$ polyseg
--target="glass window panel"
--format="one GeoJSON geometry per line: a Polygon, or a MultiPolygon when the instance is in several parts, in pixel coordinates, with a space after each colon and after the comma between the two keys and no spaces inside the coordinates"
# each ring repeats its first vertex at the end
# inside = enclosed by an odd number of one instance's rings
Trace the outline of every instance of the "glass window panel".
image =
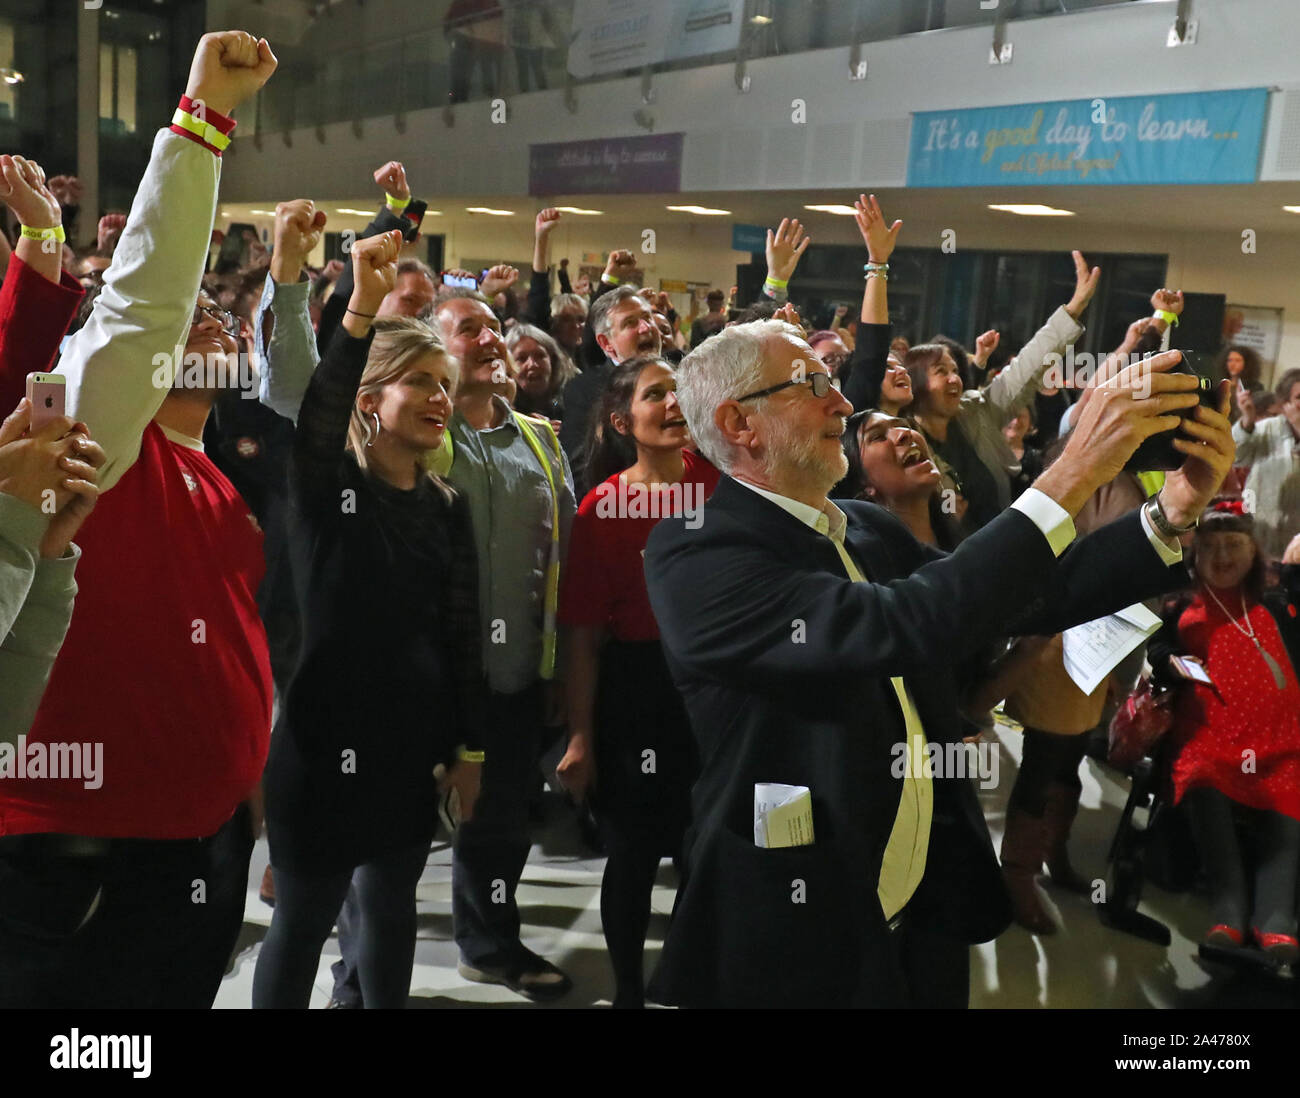
{"type": "MultiPolygon", "coordinates": [[[[0,21],[0,68],[11,70],[15,68],[15,37],[13,24],[7,21],[0,21]]],[[[18,100],[18,84],[11,84],[6,81],[0,81],[0,120],[16,120],[18,100]]]]}
{"type": "Polygon", "coordinates": [[[137,52],[134,48],[117,47],[117,82],[116,115],[121,132],[133,134],[136,130],[137,82],[137,52]]]}

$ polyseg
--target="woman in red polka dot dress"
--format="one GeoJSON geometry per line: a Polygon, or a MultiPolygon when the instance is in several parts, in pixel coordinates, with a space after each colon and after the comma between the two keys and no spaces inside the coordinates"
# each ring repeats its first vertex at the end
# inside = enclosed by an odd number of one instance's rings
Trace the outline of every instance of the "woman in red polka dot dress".
{"type": "Polygon", "coordinates": [[[1300,537],[1287,552],[1281,592],[1262,591],[1264,563],[1253,536],[1251,516],[1233,501],[1206,512],[1195,536],[1191,560],[1195,587],[1166,609],[1164,627],[1152,642],[1148,656],[1158,678],[1179,685],[1172,736],[1175,753],[1171,773],[1175,802],[1185,802],[1212,894],[1212,926],[1205,941],[1221,945],[1244,945],[1248,928],[1258,946],[1282,964],[1300,959],[1296,933],[1296,888],[1300,857],[1300,690],[1294,664],[1300,653],[1300,563],[1300,537]],[[1248,882],[1234,816],[1253,815],[1259,839],[1255,853],[1253,891],[1248,882]],[[1198,670],[1207,673],[1212,685],[1194,680],[1198,670]],[[1183,667],[1170,658],[1180,654],[1183,667]]]}

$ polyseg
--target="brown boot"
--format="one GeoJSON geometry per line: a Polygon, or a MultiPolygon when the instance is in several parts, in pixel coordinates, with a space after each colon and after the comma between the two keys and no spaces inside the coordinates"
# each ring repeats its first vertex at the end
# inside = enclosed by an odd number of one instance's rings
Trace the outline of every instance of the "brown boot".
{"type": "Polygon", "coordinates": [[[271,866],[267,865],[259,890],[259,898],[270,907],[275,907],[275,897],[273,876],[271,866]]]}
{"type": "Polygon", "coordinates": [[[1077,813],[1080,791],[1060,783],[1054,783],[1048,787],[1044,821],[1046,832],[1046,859],[1051,882],[1071,892],[1086,894],[1091,891],[1092,883],[1072,867],[1068,857],[1067,844],[1072,824],[1077,813]]]}
{"type": "Polygon", "coordinates": [[[1010,895],[1015,921],[1034,934],[1049,935],[1056,933],[1056,926],[1042,905],[1034,878],[1042,867],[1046,846],[1045,821],[1016,809],[1009,809],[1001,849],[1003,877],[1010,895]]]}

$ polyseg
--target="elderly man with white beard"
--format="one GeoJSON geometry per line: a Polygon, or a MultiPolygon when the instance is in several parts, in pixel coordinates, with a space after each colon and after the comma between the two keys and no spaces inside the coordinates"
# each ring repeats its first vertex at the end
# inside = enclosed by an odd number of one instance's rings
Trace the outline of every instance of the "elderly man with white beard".
{"type": "Polygon", "coordinates": [[[1226,389],[1219,391],[1219,409],[1198,406],[1197,377],[1170,373],[1177,351],[1135,365],[1092,393],[1062,456],[1018,501],[949,555],[916,541],[899,520],[871,503],[826,499],[847,468],[840,437],[851,409],[797,329],[777,320],[730,327],[689,354],[677,370],[677,396],[694,440],[724,474],[695,529],[672,517],[656,525],[644,554],[648,589],[673,677],[686,703],[702,760],[677,905],[649,998],[684,1006],[966,1006],[970,944],[992,939],[1009,924],[1009,904],[970,779],[894,765],[899,743],[913,758],[960,739],[955,672],[958,662],[998,636],[1054,633],[1183,583],[1176,529],[1193,525],[1232,464],[1226,389]],[[1175,428],[1184,462],[1149,506],[1074,542],[1073,516],[1097,487],[1116,476],[1144,438],[1175,428]],[[767,782],[807,788],[810,820],[784,836],[753,818],[767,782]]]}

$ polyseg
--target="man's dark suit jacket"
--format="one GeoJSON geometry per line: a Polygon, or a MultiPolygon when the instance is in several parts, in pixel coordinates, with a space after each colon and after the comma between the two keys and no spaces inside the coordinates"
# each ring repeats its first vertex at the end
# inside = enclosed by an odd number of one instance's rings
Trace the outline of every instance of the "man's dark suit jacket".
{"type": "MultiPolygon", "coordinates": [[[[837,501],[847,515],[846,547],[870,583],[851,583],[832,542],[749,488],[724,475],[693,531],[680,519],[663,519],[651,534],[644,558],[649,594],[675,681],[685,700],[702,755],[683,878],[663,954],[649,991],[656,1001],[689,1006],[906,1006],[906,993],[877,892],[883,854],[899,805],[903,779],[893,776],[894,745],[906,742],[903,717],[889,677],[903,676],[931,743],[960,740],[954,668],[995,637],[1056,632],[1178,585],[1181,570],[1163,565],[1133,513],[1074,543],[1058,561],[1041,531],[1018,510],[1007,510],[948,556],[917,542],[897,518],[869,502],[837,501]],[[760,781],[807,785],[813,794],[814,845],[766,850],[753,845],[753,786],[760,781]]],[[[968,942],[989,941],[1009,925],[1009,907],[989,836],[970,779],[934,780],[934,815],[924,879],[906,907],[906,918],[968,942]]]]}

